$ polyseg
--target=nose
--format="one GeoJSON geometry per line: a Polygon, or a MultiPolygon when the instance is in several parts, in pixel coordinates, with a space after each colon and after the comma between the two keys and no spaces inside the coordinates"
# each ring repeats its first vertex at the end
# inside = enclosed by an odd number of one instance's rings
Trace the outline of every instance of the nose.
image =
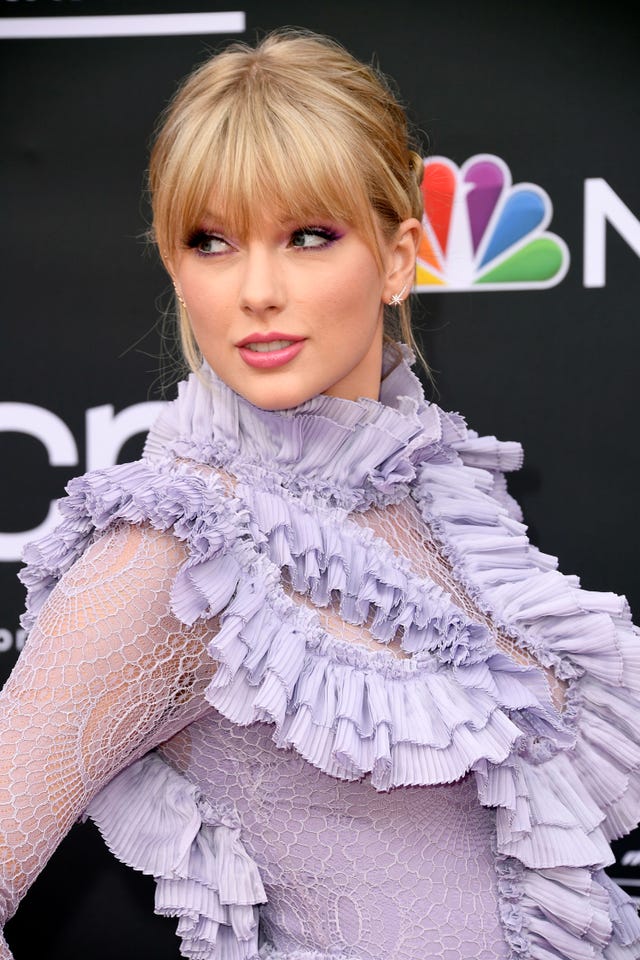
{"type": "Polygon", "coordinates": [[[267,244],[257,241],[249,244],[245,254],[239,294],[241,309],[247,314],[262,317],[269,317],[278,312],[284,307],[286,295],[283,272],[278,262],[277,251],[270,249],[267,244]]]}

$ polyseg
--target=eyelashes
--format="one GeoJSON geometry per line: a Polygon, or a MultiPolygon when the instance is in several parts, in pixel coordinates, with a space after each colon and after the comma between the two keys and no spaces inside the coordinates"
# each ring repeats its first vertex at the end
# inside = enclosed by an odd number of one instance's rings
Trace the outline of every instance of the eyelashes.
{"type": "Polygon", "coordinates": [[[185,241],[185,248],[192,249],[204,256],[216,255],[223,252],[230,247],[229,243],[220,235],[202,229],[198,229],[189,234],[185,241]],[[205,249],[207,246],[214,249],[205,249]]]}
{"type": "Polygon", "coordinates": [[[293,232],[291,236],[290,245],[298,249],[312,249],[325,248],[331,245],[339,239],[343,235],[332,228],[316,226],[309,226],[300,228],[293,232]]]}
{"type": "MultiPolygon", "coordinates": [[[[302,251],[326,249],[341,238],[344,233],[332,227],[312,225],[297,228],[290,233],[287,247],[302,251]]],[[[233,249],[233,245],[222,234],[200,228],[190,233],[184,242],[185,248],[195,250],[199,255],[209,257],[219,255],[233,249]]]]}

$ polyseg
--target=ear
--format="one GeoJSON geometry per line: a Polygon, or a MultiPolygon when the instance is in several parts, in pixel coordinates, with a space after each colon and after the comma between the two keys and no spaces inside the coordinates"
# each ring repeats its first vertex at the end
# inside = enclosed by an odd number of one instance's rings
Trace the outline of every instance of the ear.
{"type": "Polygon", "coordinates": [[[382,293],[383,303],[389,303],[392,297],[400,295],[403,300],[409,293],[414,283],[416,258],[422,231],[422,224],[415,218],[411,218],[402,222],[398,227],[395,234],[389,242],[387,249],[385,280],[382,293]]]}

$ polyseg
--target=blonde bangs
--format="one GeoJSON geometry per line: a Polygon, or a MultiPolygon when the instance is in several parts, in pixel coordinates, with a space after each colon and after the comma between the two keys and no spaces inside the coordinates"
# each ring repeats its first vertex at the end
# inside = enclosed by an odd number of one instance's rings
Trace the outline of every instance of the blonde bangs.
{"type": "Polygon", "coordinates": [[[324,119],[308,109],[303,113],[296,105],[262,96],[260,91],[248,89],[248,96],[239,100],[237,90],[228,106],[219,102],[203,123],[184,131],[190,142],[182,142],[179,134],[174,141],[173,162],[164,163],[162,183],[154,187],[156,236],[162,248],[170,252],[206,222],[208,213],[220,218],[226,228],[238,236],[247,236],[266,215],[284,222],[293,221],[302,226],[324,221],[348,223],[359,231],[378,258],[379,254],[375,219],[362,173],[356,166],[344,138],[339,137],[324,119]]]}

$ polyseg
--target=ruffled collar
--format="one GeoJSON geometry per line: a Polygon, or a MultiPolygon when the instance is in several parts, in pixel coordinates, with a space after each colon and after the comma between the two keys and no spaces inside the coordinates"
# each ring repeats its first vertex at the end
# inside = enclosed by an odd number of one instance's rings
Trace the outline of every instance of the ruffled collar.
{"type": "Polygon", "coordinates": [[[179,385],[178,398],[166,406],[150,432],[143,456],[154,462],[180,457],[225,469],[242,479],[258,480],[268,486],[283,486],[299,494],[309,493],[350,509],[365,509],[373,503],[388,503],[404,498],[420,464],[430,459],[439,462],[456,459],[453,444],[464,439],[467,433],[464,421],[458,414],[448,414],[426,400],[420,382],[410,368],[414,358],[406,347],[399,345],[385,350],[379,402],[365,398],[355,401],[321,395],[289,410],[269,411],[256,407],[230,389],[207,365],[179,385]]]}

